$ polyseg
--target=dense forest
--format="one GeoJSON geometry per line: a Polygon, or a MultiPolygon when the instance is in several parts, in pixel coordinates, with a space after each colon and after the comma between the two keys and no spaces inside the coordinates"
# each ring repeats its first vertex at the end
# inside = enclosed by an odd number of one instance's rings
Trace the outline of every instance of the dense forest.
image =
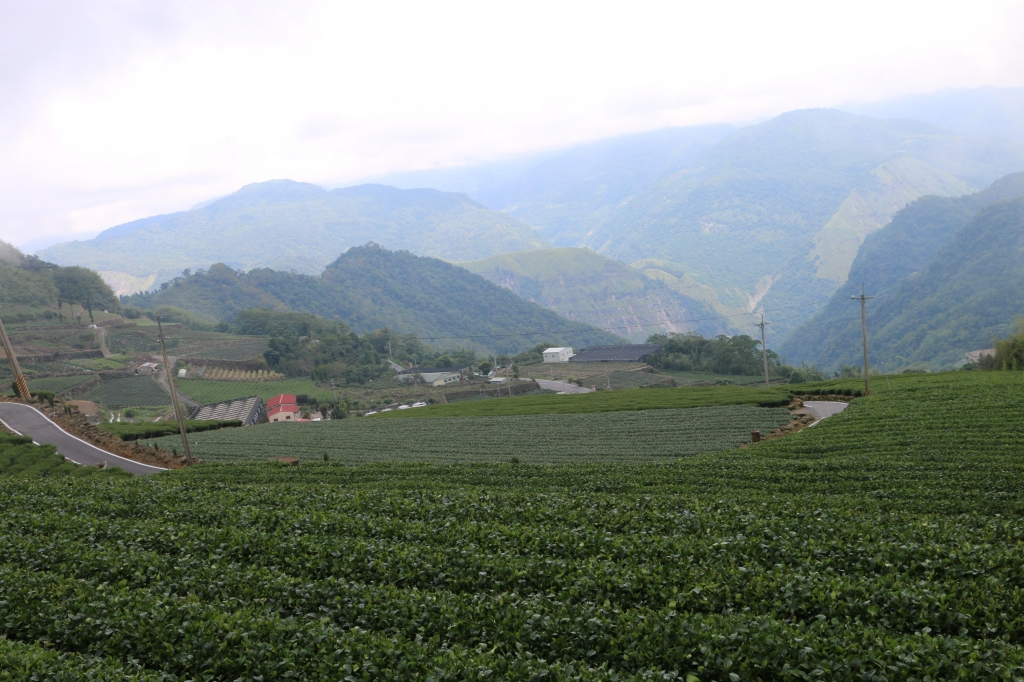
{"type": "Polygon", "coordinates": [[[849,297],[860,294],[863,282],[868,295],[876,297],[868,303],[868,331],[872,366],[888,372],[906,368],[937,369],[961,365],[965,352],[991,347],[993,338],[1007,335],[1016,316],[1024,312],[1024,271],[1020,267],[1024,253],[1024,172],[1004,177],[982,192],[955,198],[925,197],[898,212],[889,225],[868,237],[852,266],[847,284],[837,291],[826,308],[802,326],[779,347],[780,354],[831,369],[843,364],[858,364],[861,351],[860,309],[849,297]]]}
{"type": "Polygon", "coordinates": [[[34,256],[26,256],[18,249],[4,242],[0,242],[0,304],[6,308],[19,307],[23,309],[4,314],[9,321],[22,321],[39,317],[79,318],[86,313],[91,321],[95,310],[120,311],[121,307],[118,299],[110,288],[95,271],[75,266],[63,267],[43,261],[34,256]]]}
{"type": "Polygon", "coordinates": [[[563,345],[583,346],[619,343],[621,338],[586,324],[564,318],[462,268],[438,259],[419,257],[407,252],[393,252],[373,244],[351,249],[332,263],[319,277],[267,269],[238,272],[220,263],[207,270],[184,274],[157,291],[123,298],[125,304],[151,310],[167,305],[175,306],[214,323],[233,320],[240,311],[252,307],[303,312],[346,323],[355,332],[365,334],[384,327],[398,334],[414,335],[433,347],[448,349],[469,348],[486,353],[516,353],[543,341],[563,345]]]}

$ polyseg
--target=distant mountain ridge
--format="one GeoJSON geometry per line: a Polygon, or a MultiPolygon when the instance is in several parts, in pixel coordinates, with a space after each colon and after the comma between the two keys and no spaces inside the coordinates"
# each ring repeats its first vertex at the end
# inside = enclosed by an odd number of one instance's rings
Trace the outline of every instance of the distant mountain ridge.
{"type": "Polygon", "coordinates": [[[483,260],[459,263],[462,267],[566,317],[609,329],[638,343],[655,333],[682,333],[694,331],[710,337],[730,330],[729,325],[706,304],[678,293],[662,282],[648,278],[641,272],[587,249],[575,248],[551,248],[493,256],[483,260]]]}
{"type": "Polygon", "coordinates": [[[803,362],[831,370],[842,364],[858,364],[861,352],[859,308],[848,299],[861,292],[861,283],[875,299],[867,304],[870,358],[876,367],[893,371],[912,366],[939,368],[959,365],[967,351],[990,347],[993,337],[1007,335],[1016,315],[1024,313],[1024,172],[1003,177],[983,191],[959,197],[922,197],[897,213],[889,225],[868,237],[854,262],[847,282],[832,297],[830,305],[795,330],[777,350],[791,362],[803,362]]]}
{"type": "Polygon", "coordinates": [[[790,111],[763,123],[738,129],[726,126],[671,129],[595,142],[543,157],[515,176],[507,162],[498,173],[481,166],[430,172],[430,178],[452,188],[472,178],[466,190],[484,204],[520,217],[556,246],[582,247],[631,265],[682,294],[712,306],[719,314],[736,315],[764,308],[774,312],[769,334],[778,340],[806,319],[817,303],[841,286],[865,237],[887,224],[897,210],[924,195],[960,196],[984,186],[1006,174],[1024,169],[1024,143],[955,132],[915,120],[880,120],[829,109],[790,111]]]}
{"type": "Polygon", "coordinates": [[[371,240],[394,249],[407,249],[423,255],[455,260],[481,258],[498,253],[546,246],[546,242],[522,222],[506,214],[494,212],[466,196],[429,189],[404,190],[378,185],[364,185],[328,191],[314,185],[284,179],[249,185],[232,194],[193,210],[153,217],[110,228],[90,241],[61,243],[42,251],[42,256],[55,262],[83,264],[102,272],[109,281],[146,281],[150,287],[183,271],[222,262],[241,270],[264,267],[318,274],[337,253],[371,240]]]}
{"type": "Polygon", "coordinates": [[[261,268],[242,273],[218,263],[207,270],[179,279],[156,292],[121,299],[127,304],[151,310],[162,305],[178,306],[212,322],[231,319],[242,309],[257,307],[312,313],[325,318],[343,321],[360,334],[382,328],[417,335],[436,348],[465,347],[499,353],[515,353],[544,342],[578,346],[622,343],[621,337],[578,321],[571,321],[462,268],[438,259],[419,257],[405,251],[393,252],[374,244],[351,248],[316,276],[261,268]]]}

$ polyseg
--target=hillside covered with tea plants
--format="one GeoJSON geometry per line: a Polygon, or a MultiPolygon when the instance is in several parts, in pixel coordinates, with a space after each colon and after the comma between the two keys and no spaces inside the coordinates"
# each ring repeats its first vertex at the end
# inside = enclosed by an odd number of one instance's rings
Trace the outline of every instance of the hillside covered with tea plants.
{"type": "MultiPolygon", "coordinates": [[[[0,479],[7,510],[0,523],[0,668],[39,678],[74,675],[146,680],[171,679],[434,680],[438,679],[711,680],[948,680],[1015,679],[1024,675],[1024,520],[1024,466],[1020,454],[1024,372],[963,372],[878,378],[870,397],[855,398],[845,412],[797,434],[740,449],[689,457],[593,464],[585,447],[563,464],[385,462],[355,466],[312,458],[292,467],[274,463],[207,465],[139,480],[0,479]]],[[[820,393],[860,387],[849,380],[803,387],[820,393]]],[[[469,419],[450,419],[453,438],[469,419]]],[[[346,446],[341,440],[326,452],[329,460],[346,446]]],[[[376,421],[383,425],[437,420],[376,421]]]]}

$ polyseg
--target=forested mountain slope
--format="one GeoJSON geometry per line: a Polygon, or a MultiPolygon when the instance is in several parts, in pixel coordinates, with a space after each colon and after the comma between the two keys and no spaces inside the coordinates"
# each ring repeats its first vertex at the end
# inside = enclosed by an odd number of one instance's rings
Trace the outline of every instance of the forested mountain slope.
{"type": "Polygon", "coordinates": [[[709,337],[730,330],[726,320],[719,318],[710,306],[680,293],[632,268],[587,249],[575,248],[553,248],[498,255],[483,260],[459,263],[464,267],[528,300],[549,308],[570,319],[583,321],[602,328],[616,328],[615,332],[639,343],[654,333],[681,333],[695,331],[709,337]]]}
{"type": "Polygon", "coordinates": [[[0,241],[0,309],[0,314],[10,319],[12,309],[23,308],[14,314],[23,318],[41,314],[31,309],[41,309],[47,313],[70,315],[71,311],[67,304],[79,305],[83,310],[120,310],[120,304],[113,292],[95,272],[81,267],[61,267],[32,256],[25,256],[21,251],[7,243],[0,241]]]}
{"type": "Polygon", "coordinates": [[[965,352],[990,346],[994,336],[1007,334],[1015,316],[1024,312],[1024,263],[1022,210],[1024,206],[1024,172],[1004,177],[982,192],[955,198],[929,196],[921,198],[899,212],[888,226],[867,238],[854,263],[847,283],[832,296],[831,304],[793,332],[778,349],[791,362],[804,362],[831,369],[843,364],[857,364],[862,353],[859,308],[849,297],[860,293],[862,283],[875,299],[868,303],[871,361],[881,369],[896,370],[921,362],[935,368],[959,365],[965,352]]]}
{"type": "Polygon", "coordinates": [[[493,254],[545,246],[545,241],[517,218],[490,210],[465,196],[427,189],[403,190],[376,184],[327,191],[317,186],[284,179],[248,185],[231,195],[189,211],[153,217],[114,227],[87,241],[58,244],[45,250],[41,256],[59,263],[85,265],[103,272],[109,280],[126,279],[123,275],[146,279],[150,284],[162,282],[184,271],[221,262],[237,269],[270,268],[318,274],[336,253],[371,240],[393,249],[407,249],[421,255],[457,260],[487,257],[493,254]]]}
{"type": "Polygon", "coordinates": [[[863,239],[889,222],[895,212],[921,195],[961,196],[1008,173],[1024,170],[1024,145],[1011,141],[956,133],[914,120],[879,120],[832,110],[806,110],[786,113],[771,120],[737,130],[712,126],[664,130],[596,142],[547,156],[512,178],[507,162],[500,173],[484,173],[485,168],[450,169],[446,178],[432,171],[431,180],[456,182],[458,173],[473,175],[472,196],[492,208],[512,212],[557,246],[583,246],[637,268],[683,294],[713,306],[720,313],[734,314],[765,307],[772,313],[771,335],[781,339],[844,282],[863,239]]]}
{"type": "Polygon", "coordinates": [[[615,210],[583,243],[597,251],[626,262],[657,258],[714,290],[723,309],[789,309],[772,316],[775,334],[783,334],[805,318],[810,307],[799,307],[827,297],[842,283],[865,235],[882,227],[899,208],[923,194],[959,195],[1009,172],[1024,169],[1024,146],[949,132],[911,120],[880,121],[829,110],[807,110],[788,113],[762,124],[741,129],[720,142],[696,170],[670,176],[615,210]]]}
{"type": "Polygon", "coordinates": [[[228,320],[244,308],[259,307],[306,312],[342,321],[361,333],[386,327],[399,333],[415,333],[437,348],[465,347],[511,354],[544,342],[577,346],[621,343],[621,337],[560,316],[456,265],[436,259],[419,257],[407,252],[393,252],[372,244],[350,249],[317,276],[263,269],[239,273],[222,264],[181,279],[158,291],[124,299],[126,303],[149,309],[172,304],[211,320],[228,320]]]}

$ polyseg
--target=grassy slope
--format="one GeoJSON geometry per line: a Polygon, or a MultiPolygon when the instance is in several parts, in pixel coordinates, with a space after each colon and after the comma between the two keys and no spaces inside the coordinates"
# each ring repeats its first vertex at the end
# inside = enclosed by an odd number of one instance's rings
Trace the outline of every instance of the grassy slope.
{"type": "Polygon", "coordinates": [[[531,396],[502,400],[493,400],[430,406],[381,414],[370,418],[375,419],[551,414],[573,414],[660,409],[673,409],[722,405],[754,405],[775,407],[790,403],[791,391],[782,389],[764,389],[728,386],[702,387],[637,389],[622,391],[600,391],[588,394],[531,396]]]}
{"type": "MultiPolygon", "coordinates": [[[[1019,570],[1024,560],[1024,469],[1020,453],[1024,374],[958,374],[890,377],[845,412],[797,435],[742,450],[652,465],[574,463],[559,466],[379,464],[354,467],[331,464],[215,466],[104,485],[0,482],[8,510],[0,537],[0,633],[25,645],[44,638],[52,652],[103,651],[97,668],[131,660],[178,676],[275,677],[288,670],[301,679],[328,680],[356,666],[367,679],[438,676],[522,679],[535,675],[586,680],[654,678],[673,670],[705,680],[767,679],[907,679],[1011,679],[1024,673],[1024,615],[1019,570]]],[[[54,674],[72,662],[44,661],[36,663],[54,674]]]]}

